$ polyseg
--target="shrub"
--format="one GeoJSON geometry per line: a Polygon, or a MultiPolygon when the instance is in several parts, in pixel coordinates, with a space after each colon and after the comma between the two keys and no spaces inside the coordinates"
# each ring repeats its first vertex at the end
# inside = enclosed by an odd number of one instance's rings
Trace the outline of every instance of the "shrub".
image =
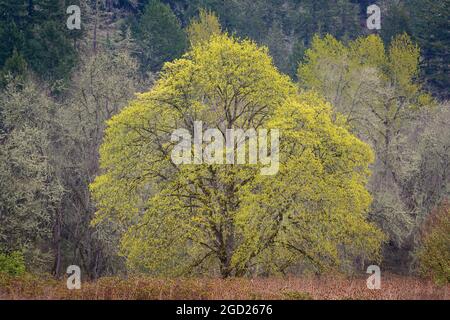
{"type": "Polygon", "coordinates": [[[25,266],[24,257],[22,253],[18,251],[16,251],[9,254],[0,253],[0,273],[5,273],[10,275],[17,276],[21,275],[25,273],[25,266]]]}
{"type": "Polygon", "coordinates": [[[444,202],[435,210],[431,213],[426,222],[424,227],[424,231],[422,239],[422,246],[419,251],[418,255],[421,271],[424,275],[432,278],[437,284],[444,285],[450,283],[450,206],[448,202],[444,202]]]}
{"type": "Polygon", "coordinates": [[[287,291],[282,291],[282,293],[283,297],[287,300],[313,300],[313,298],[310,293],[306,292],[293,291],[289,291],[285,290],[287,291]]]}

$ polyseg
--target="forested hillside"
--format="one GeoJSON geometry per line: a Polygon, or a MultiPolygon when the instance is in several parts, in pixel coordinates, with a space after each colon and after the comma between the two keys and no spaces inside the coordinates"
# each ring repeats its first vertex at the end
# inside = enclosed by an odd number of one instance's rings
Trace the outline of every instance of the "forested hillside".
{"type": "Polygon", "coordinates": [[[344,274],[361,273],[369,263],[398,274],[430,276],[439,283],[449,283],[450,104],[450,0],[375,1],[382,13],[381,30],[369,30],[366,25],[368,0],[164,0],[0,0],[0,273],[64,276],[68,265],[78,265],[87,279],[135,273],[160,276],[211,275],[224,277],[315,274],[337,269],[344,274]],[[192,132],[194,118],[214,127],[268,128],[281,130],[279,173],[273,177],[258,176],[259,167],[207,165],[173,168],[169,156],[170,132],[186,125],[192,132]],[[81,28],[69,30],[67,6],[76,4],[81,10],[81,28]]]}

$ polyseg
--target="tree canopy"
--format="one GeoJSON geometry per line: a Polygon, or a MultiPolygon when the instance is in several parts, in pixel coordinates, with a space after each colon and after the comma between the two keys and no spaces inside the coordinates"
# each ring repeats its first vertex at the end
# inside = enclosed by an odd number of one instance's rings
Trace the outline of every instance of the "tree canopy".
{"type": "Polygon", "coordinates": [[[298,94],[294,84],[276,69],[265,47],[259,47],[253,42],[219,34],[208,41],[196,44],[181,58],[165,65],[160,78],[152,90],[141,95],[120,113],[109,121],[104,142],[100,149],[102,173],[91,186],[98,208],[96,222],[108,218],[120,220],[128,226],[122,238],[122,249],[132,270],[144,270],[156,274],[190,274],[205,271],[226,277],[257,273],[283,272],[301,262],[319,271],[338,266],[345,266],[349,257],[377,258],[383,234],[365,219],[371,198],[365,187],[369,174],[368,166],[373,160],[373,153],[369,146],[350,133],[341,117],[333,118],[331,106],[313,93],[298,94]],[[171,133],[181,127],[193,132],[195,120],[204,121],[204,127],[224,129],[281,129],[279,173],[274,176],[259,175],[259,165],[230,165],[208,164],[175,166],[170,157],[174,144],[171,140],[171,133]]]}
{"type": "Polygon", "coordinates": [[[153,71],[160,69],[165,61],[169,61],[180,56],[185,51],[186,45],[186,37],[184,32],[181,28],[177,18],[168,6],[156,0],[151,0],[145,7],[143,12],[133,29],[133,33],[139,47],[139,56],[145,69],[153,71]]]}
{"type": "Polygon", "coordinates": [[[329,35],[322,38],[315,37],[311,48],[305,52],[305,61],[297,68],[300,88],[316,90],[332,103],[336,111],[345,115],[347,122],[358,136],[371,144],[378,156],[371,182],[371,190],[375,200],[371,216],[387,233],[392,241],[399,245],[410,235],[414,217],[413,209],[408,208],[407,200],[402,198],[403,183],[414,168],[413,149],[404,148],[405,137],[409,134],[408,124],[419,116],[421,110],[433,105],[430,96],[423,91],[421,84],[416,78],[419,71],[419,49],[405,33],[392,39],[389,48],[385,48],[384,43],[378,35],[362,37],[350,42],[346,45],[329,35]]]}

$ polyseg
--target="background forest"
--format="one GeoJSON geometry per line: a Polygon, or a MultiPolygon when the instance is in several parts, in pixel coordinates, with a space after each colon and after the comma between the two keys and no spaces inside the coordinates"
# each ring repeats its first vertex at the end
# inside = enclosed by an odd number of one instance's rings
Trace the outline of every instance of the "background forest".
{"type": "MultiPolygon", "coordinates": [[[[119,219],[105,219],[92,223],[98,208],[89,187],[102,172],[99,163],[99,151],[108,119],[117,114],[134,99],[136,93],[149,91],[160,78],[163,64],[176,59],[212,35],[226,33],[231,37],[253,40],[258,46],[266,46],[277,70],[290,78],[279,81],[293,84],[301,92],[313,91],[333,107],[332,119],[340,118],[349,131],[371,147],[375,156],[367,186],[372,199],[366,218],[383,233],[373,235],[383,239],[380,258],[372,260],[358,256],[343,267],[345,272],[365,272],[364,265],[374,261],[384,270],[402,274],[425,274],[442,283],[448,283],[450,266],[449,212],[450,172],[450,0],[375,1],[382,8],[382,28],[378,31],[366,28],[367,8],[373,1],[329,0],[166,0],[0,0],[0,271],[13,274],[30,273],[63,276],[68,265],[79,265],[88,279],[111,275],[124,275],[131,272],[130,264],[119,249],[128,225],[119,219]],[[81,30],[68,30],[66,8],[73,3],[81,7],[81,30]]],[[[277,264],[270,272],[300,273],[304,269],[300,264],[288,270],[277,264]]],[[[252,269],[244,274],[267,275],[270,269],[252,269]]]]}

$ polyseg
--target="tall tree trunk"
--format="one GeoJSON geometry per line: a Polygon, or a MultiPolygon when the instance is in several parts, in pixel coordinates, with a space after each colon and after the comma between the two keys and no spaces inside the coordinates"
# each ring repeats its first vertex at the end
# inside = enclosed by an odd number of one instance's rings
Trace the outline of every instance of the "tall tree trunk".
{"type": "Polygon", "coordinates": [[[97,34],[98,16],[98,0],[97,0],[95,4],[95,20],[94,24],[93,41],[93,48],[95,54],[97,50],[97,34]]]}
{"type": "Polygon", "coordinates": [[[54,262],[53,273],[55,277],[59,278],[61,274],[61,236],[62,222],[60,209],[58,209],[56,213],[56,215],[53,230],[53,238],[54,250],[55,260],[54,262]]]}

